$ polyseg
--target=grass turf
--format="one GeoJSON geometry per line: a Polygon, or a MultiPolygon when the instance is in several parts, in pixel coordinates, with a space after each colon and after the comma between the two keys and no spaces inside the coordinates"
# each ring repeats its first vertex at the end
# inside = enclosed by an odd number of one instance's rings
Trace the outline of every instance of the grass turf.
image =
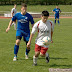
{"type": "MultiPolygon", "coordinates": [[[[49,12],[53,12],[51,11],[57,6],[55,5],[28,5],[27,9],[29,13],[30,12],[42,12],[44,10],[48,10],[49,12]]],[[[62,11],[63,12],[72,12],[72,5],[59,5],[59,7],[62,11]]],[[[11,5],[3,5],[1,6],[0,7],[0,11],[11,11],[11,9],[15,6],[11,5]]],[[[17,5],[17,11],[20,11],[21,9],[21,5],[17,5]]]]}
{"type": "MultiPolygon", "coordinates": [[[[49,50],[48,48],[48,52],[50,56],[50,62],[48,64],[45,62],[45,58],[43,58],[39,56],[38,62],[38,66],[34,67],[35,66],[32,66],[33,61],[32,61],[34,53],[35,39],[37,34],[35,34],[34,38],[33,38],[31,46],[31,50],[29,54],[29,60],[25,60],[24,56],[25,54],[25,50],[26,46],[24,41],[23,43],[23,38],[20,44],[20,47],[18,55],[18,61],[14,62],[13,63],[13,58],[14,54],[13,54],[15,42],[15,39],[16,35],[15,37],[16,30],[15,32],[13,25],[11,28],[9,32],[7,33],[6,34],[5,30],[7,27],[10,19],[0,19],[0,72],[45,72],[43,71],[48,72],[48,69],[51,68],[72,68],[72,21],[71,21],[72,19],[60,19],[60,24],[62,25],[58,26],[58,24],[56,24],[54,30],[53,39],[54,43],[50,45],[49,50]]],[[[34,21],[35,19],[35,22],[39,20],[40,19],[36,19],[35,17],[34,21]]],[[[52,20],[54,21],[54,19],[49,19],[52,20]]],[[[31,28],[30,29],[31,31],[31,28]]]]}

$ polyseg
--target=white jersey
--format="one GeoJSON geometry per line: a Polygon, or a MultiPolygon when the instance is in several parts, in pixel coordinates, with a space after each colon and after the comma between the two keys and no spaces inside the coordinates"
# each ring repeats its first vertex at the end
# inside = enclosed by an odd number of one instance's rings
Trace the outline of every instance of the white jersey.
{"type": "Polygon", "coordinates": [[[12,8],[11,13],[12,14],[13,12],[13,17],[16,13],[18,11],[14,8],[12,8]]]}
{"type": "Polygon", "coordinates": [[[40,21],[36,22],[33,27],[32,30],[32,32],[30,33],[34,34],[38,29],[38,34],[35,42],[37,45],[42,46],[48,48],[49,46],[50,45],[46,45],[48,46],[44,45],[42,40],[45,36],[49,36],[51,39],[51,29],[53,32],[54,28],[54,25],[52,21],[48,20],[47,21],[46,23],[43,23],[41,19],[40,21]]]}

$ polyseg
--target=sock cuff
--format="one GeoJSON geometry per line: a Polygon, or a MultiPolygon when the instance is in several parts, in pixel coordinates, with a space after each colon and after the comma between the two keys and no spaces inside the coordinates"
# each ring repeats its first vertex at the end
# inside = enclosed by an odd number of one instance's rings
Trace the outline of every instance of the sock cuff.
{"type": "Polygon", "coordinates": [[[50,54],[46,53],[46,57],[48,57],[48,55],[50,54]]]}
{"type": "Polygon", "coordinates": [[[18,47],[20,46],[15,44],[16,47],[18,47]]]}
{"type": "Polygon", "coordinates": [[[34,54],[33,58],[38,59],[38,58],[37,56],[36,58],[34,54]]]}

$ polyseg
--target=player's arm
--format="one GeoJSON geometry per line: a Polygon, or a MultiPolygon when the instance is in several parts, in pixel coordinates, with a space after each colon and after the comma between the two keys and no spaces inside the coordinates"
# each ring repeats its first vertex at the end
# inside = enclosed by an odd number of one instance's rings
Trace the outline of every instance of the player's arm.
{"type": "Polygon", "coordinates": [[[13,8],[11,11],[11,15],[13,18],[13,8]]]}
{"type": "Polygon", "coordinates": [[[29,40],[27,44],[27,48],[29,48],[31,44],[32,39],[34,35],[34,34],[31,33],[29,40]]]}
{"type": "Polygon", "coordinates": [[[33,28],[34,25],[34,20],[32,16],[30,14],[30,21],[33,28]]]}
{"type": "Polygon", "coordinates": [[[59,13],[61,13],[61,10],[59,10],[59,13]]]}
{"type": "Polygon", "coordinates": [[[11,14],[13,18],[13,13],[11,13],[11,14]]]}
{"type": "Polygon", "coordinates": [[[53,9],[52,12],[53,13],[55,14],[55,12],[56,14],[55,9],[53,9]]]}
{"type": "Polygon", "coordinates": [[[52,23],[51,32],[51,43],[53,43],[52,37],[53,37],[54,25],[53,21],[52,23]]]}
{"type": "Polygon", "coordinates": [[[9,31],[11,26],[14,20],[15,21],[17,18],[17,14],[15,14],[12,19],[13,20],[10,20],[8,27],[6,30],[7,33],[9,31]]]}
{"type": "Polygon", "coordinates": [[[13,22],[14,21],[10,20],[9,24],[6,30],[7,33],[10,29],[11,25],[13,22]]]}
{"type": "Polygon", "coordinates": [[[32,24],[32,28],[34,25],[35,24],[32,24]]]}
{"type": "Polygon", "coordinates": [[[29,40],[27,44],[27,48],[29,48],[33,37],[35,33],[38,29],[37,27],[38,23],[35,23],[37,24],[33,24],[35,25],[33,26],[31,34],[29,40]]]}

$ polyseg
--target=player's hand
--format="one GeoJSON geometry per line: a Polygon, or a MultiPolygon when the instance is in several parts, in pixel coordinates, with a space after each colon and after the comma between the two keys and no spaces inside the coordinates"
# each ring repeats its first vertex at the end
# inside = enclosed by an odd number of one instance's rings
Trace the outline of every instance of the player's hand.
{"type": "Polygon", "coordinates": [[[52,43],[53,43],[52,39],[51,42],[52,43]]]}
{"type": "Polygon", "coordinates": [[[55,12],[54,13],[55,15],[55,12]]]}
{"type": "Polygon", "coordinates": [[[6,30],[7,33],[10,29],[9,26],[6,30]]]}
{"type": "Polygon", "coordinates": [[[27,43],[27,48],[30,48],[30,42],[27,43]]]}

